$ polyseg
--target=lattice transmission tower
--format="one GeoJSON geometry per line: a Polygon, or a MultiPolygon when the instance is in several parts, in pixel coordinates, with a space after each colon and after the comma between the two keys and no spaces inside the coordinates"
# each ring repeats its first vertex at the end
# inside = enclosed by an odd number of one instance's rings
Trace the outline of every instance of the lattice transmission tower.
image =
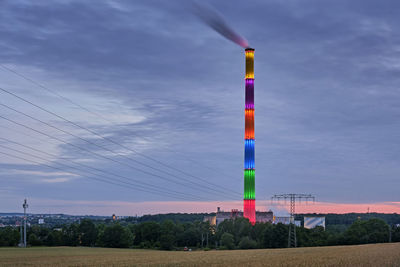
{"type": "Polygon", "coordinates": [[[311,200],[314,202],[315,201],[315,197],[313,195],[309,194],[297,194],[292,193],[288,194],[280,194],[272,196],[271,199],[272,201],[277,200],[278,202],[283,201],[286,203],[288,199],[290,202],[290,212],[289,225],[288,242],[288,246],[289,248],[293,247],[297,247],[296,228],[295,222],[294,221],[295,209],[295,205],[296,201],[302,202],[301,201],[301,200],[305,200],[307,202],[311,200]]]}

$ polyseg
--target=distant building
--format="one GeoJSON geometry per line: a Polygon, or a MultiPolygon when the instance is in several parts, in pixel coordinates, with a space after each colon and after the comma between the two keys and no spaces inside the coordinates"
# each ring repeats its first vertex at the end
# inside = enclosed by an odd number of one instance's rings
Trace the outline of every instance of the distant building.
{"type": "MultiPolygon", "coordinates": [[[[226,220],[239,218],[243,217],[243,212],[238,210],[239,209],[233,209],[230,211],[221,211],[220,207],[217,207],[217,212],[215,216],[206,216],[203,221],[207,221],[212,225],[217,225],[217,226],[222,222],[226,220]]],[[[267,212],[260,211],[256,211],[256,222],[272,222],[273,220],[273,212],[271,211],[265,211],[267,212]]]]}
{"type": "Polygon", "coordinates": [[[216,216],[205,216],[203,220],[203,222],[209,222],[210,225],[216,225],[216,216]]]}
{"type": "Polygon", "coordinates": [[[272,223],[273,219],[273,213],[270,209],[269,211],[256,211],[256,222],[260,222],[264,223],[268,222],[272,223]]]}
{"type": "MultiPolygon", "coordinates": [[[[276,224],[281,223],[286,225],[290,224],[290,218],[289,216],[285,217],[284,216],[282,217],[274,216],[273,220],[273,224],[276,224]]],[[[299,227],[301,226],[301,221],[298,220],[294,220],[294,224],[299,227]]]]}
{"type": "Polygon", "coordinates": [[[289,224],[290,222],[290,217],[282,217],[274,216],[273,219],[273,224],[277,224],[280,223],[285,224],[289,224]]]}
{"type": "Polygon", "coordinates": [[[317,216],[311,217],[306,217],[305,215],[304,220],[304,228],[311,229],[316,227],[319,226],[323,227],[325,230],[325,217],[315,217],[317,216]]]}
{"type": "Polygon", "coordinates": [[[40,225],[45,223],[44,220],[44,218],[39,218],[38,221],[39,226],[40,225]]]}

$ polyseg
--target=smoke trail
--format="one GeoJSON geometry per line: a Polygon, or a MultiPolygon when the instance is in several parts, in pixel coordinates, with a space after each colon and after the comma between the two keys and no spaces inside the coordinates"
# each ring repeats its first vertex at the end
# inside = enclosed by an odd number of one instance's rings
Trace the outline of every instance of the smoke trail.
{"type": "Polygon", "coordinates": [[[209,7],[202,5],[197,2],[193,2],[193,6],[192,11],[197,16],[206,24],[226,38],[243,47],[244,49],[249,47],[248,41],[241,36],[237,33],[227,24],[219,13],[209,7]]]}

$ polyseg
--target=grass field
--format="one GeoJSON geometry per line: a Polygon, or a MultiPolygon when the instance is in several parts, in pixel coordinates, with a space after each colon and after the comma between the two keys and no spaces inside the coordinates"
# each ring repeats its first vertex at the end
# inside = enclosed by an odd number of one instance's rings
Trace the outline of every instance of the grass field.
{"type": "Polygon", "coordinates": [[[283,249],[245,250],[221,251],[200,251],[184,252],[178,251],[174,252],[147,250],[93,248],[51,247],[39,247],[23,249],[15,248],[0,248],[0,266],[125,266],[342,266],[372,266],[376,267],[391,266],[400,266],[400,243],[392,243],[390,244],[377,244],[354,246],[321,247],[307,248],[283,249]]]}

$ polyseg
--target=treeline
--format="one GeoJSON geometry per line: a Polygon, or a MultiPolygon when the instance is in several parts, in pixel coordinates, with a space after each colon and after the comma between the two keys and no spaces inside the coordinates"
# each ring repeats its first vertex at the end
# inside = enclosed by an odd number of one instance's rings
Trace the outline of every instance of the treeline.
{"type": "MultiPolygon", "coordinates": [[[[296,220],[303,222],[304,216],[325,216],[327,225],[332,226],[343,225],[347,227],[357,220],[366,220],[374,218],[378,218],[383,220],[390,225],[396,224],[400,224],[400,214],[393,213],[393,214],[378,213],[374,213],[356,213],[336,214],[332,213],[326,214],[297,214],[295,217],[296,220]]],[[[148,221],[157,222],[162,222],[166,220],[170,220],[174,222],[179,222],[183,223],[188,222],[202,221],[205,216],[215,216],[215,213],[168,213],[166,214],[144,215],[140,217],[130,217],[122,219],[121,221],[126,222],[150,222],[148,221]]]]}
{"type": "MultiPolygon", "coordinates": [[[[145,248],[169,250],[180,249],[184,247],[212,249],[216,248],[224,249],[279,248],[287,247],[288,233],[288,226],[281,224],[258,223],[253,226],[244,217],[234,220],[227,220],[221,223],[218,227],[210,226],[208,222],[189,222],[183,223],[166,220],[162,222],[146,222],[122,225],[118,222],[107,224],[100,223],[96,224],[89,219],[85,219],[80,222],[53,229],[37,226],[29,227],[27,233],[29,246],[90,246],[120,248],[145,248]]],[[[381,219],[374,218],[367,220],[357,220],[344,231],[330,230],[324,230],[321,226],[313,229],[306,229],[302,227],[296,227],[298,247],[313,246],[344,245],[389,242],[400,242],[400,227],[390,226],[381,219]]],[[[17,246],[20,240],[19,228],[6,227],[0,229],[0,246],[17,246]]]]}
{"type": "MultiPolygon", "coordinates": [[[[296,227],[297,241],[297,245],[300,247],[319,246],[348,245],[374,243],[400,242],[400,227],[395,226],[391,227],[382,220],[374,218],[367,220],[357,220],[349,227],[344,231],[340,232],[335,229],[331,231],[321,227],[317,227],[313,229],[308,229],[301,227],[296,227]]],[[[233,221],[225,221],[220,224],[215,238],[220,238],[221,245],[229,249],[238,248],[244,249],[255,248],[283,248],[288,246],[288,233],[289,229],[288,225],[281,224],[259,223],[253,226],[249,225],[248,221],[244,219],[240,219],[233,221]]]]}
{"type": "MultiPolygon", "coordinates": [[[[136,219],[137,222],[162,222],[168,220],[170,220],[176,223],[178,222],[183,223],[189,222],[202,221],[205,216],[214,216],[217,214],[213,213],[169,213],[165,214],[145,215],[144,215],[136,219]]],[[[130,217],[125,220],[129,220],[128,221],[133,219],[133,217],[130,217]]]]}

